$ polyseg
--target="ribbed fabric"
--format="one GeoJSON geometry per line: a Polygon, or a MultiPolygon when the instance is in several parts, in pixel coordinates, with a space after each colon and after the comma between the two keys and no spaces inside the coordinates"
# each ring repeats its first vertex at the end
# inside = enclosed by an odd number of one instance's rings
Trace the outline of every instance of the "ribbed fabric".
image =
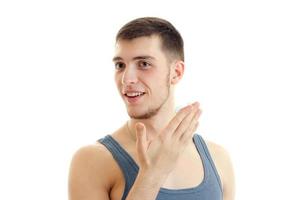
{"type": "MultiPolygon", "coordinates": [[[[197,186],[192,188],[178,189],[173,189],[161,188],[157,196],[156,200],[222,200],[222,192],[220,178],[217,172],[207,147],[203,139],[199,134],[195,134],[193,138],[194,143],[202,160],[204,172],[204,177],[202,182],[197,186]]],[[[125,200],[137,176],[139,170],[138,166],[133,159],[123,147],[110,135],[106,135],[105,137],[98,140],[101,143],[110,151],[113,157],[120,167],[124,176],[125,180],[125,188],[121,200],[125,200]]]]}

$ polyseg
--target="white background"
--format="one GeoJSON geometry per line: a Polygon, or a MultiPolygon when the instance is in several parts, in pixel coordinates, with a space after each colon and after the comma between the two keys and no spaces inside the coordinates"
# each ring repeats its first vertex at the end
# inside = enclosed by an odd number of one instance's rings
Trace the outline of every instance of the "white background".
{"type": "Polygon", "coordinates": [[[203,111],[198,132],[206,138],[222,145],[229,151],[235,168],[237,189],[236,199],[250,200],[257,199],[300,199],[299,188],[300,173],[298,136],[300,132],[299,124],[300,102],[299,92],[300,42],[300,8],[297,1],[269,1],[263,0],[241,1],[108,1],[69,1],[65,0],[43,1],[4,1],[0,2],[0,154],[0,199],[67,199],[67,184],[69,164],[73,154],[80,147],[92,143],[122,125],[128,117],[123,103],[117,93],[113,80],[114,67],[112,61],[115,34],[123,24],[137,17],[150,16],[162,17],[172,22],[181,33],[185,41],[186,73],[177,90],[177,105],[182,105],[197,100],[201,103],[203,111]]]}

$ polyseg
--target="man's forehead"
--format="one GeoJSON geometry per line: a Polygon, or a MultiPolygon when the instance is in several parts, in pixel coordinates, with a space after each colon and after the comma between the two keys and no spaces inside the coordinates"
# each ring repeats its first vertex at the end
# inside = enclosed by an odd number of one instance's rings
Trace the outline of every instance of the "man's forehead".
{"type": "Polygon", "coordinates": [[[156,60],[157,59],[162,56],[163,52],[161,50],[160,42],[157,37],[139,37],[141,38],[137,38],[130,40],[118,40],[115,46],[115,57],[114,55],[113,61],[117,60],[126,59],[142,59],[140,58],[156,60]]]}
{"type": "Polygon", "coordinates": [[[121,39],[117,41],[115,47],[119,49],[120,48],[128,48],[133,46],[134,47],[153,47],[160,48],[161,46],[161,42],[159,37],[157,36],[147,36],[149,37],[143,36],[145,37],[140,37],[128,40],[126,39],[121,39]]]}

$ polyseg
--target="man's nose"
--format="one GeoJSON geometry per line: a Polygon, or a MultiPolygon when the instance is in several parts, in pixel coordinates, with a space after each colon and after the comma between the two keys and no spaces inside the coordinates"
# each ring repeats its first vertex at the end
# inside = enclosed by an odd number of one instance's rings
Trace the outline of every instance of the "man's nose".
{"type": "Polygon", "coordinates": [[[137,73],[134,67],[135,66],[128,66],[124,71],[122,78],[122,82],[123,86],[125,84],[133,84],[137,83],[138,79],[137,77],[137,73]]]}

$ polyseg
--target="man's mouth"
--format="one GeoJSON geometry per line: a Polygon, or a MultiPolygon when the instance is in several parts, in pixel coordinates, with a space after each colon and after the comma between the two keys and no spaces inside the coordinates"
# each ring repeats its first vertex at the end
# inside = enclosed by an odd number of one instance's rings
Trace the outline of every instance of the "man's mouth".
{"type": "Polygon", "coordinates": [[[131,98],[133,98],[141,96],[145,94],[145,92],[129,92],[124,94],[126,95],[124,96],[131,98]]]}
{"type": "Polygon", "coordinates": [[[137,104],[139,101],[140,103],[140,101],[146,93],[144,92],[139,92],[136,91],[132,92],[125,92],[124,94],[125,100],[126,98],[127,103],[132,104],[137,104]]]}

